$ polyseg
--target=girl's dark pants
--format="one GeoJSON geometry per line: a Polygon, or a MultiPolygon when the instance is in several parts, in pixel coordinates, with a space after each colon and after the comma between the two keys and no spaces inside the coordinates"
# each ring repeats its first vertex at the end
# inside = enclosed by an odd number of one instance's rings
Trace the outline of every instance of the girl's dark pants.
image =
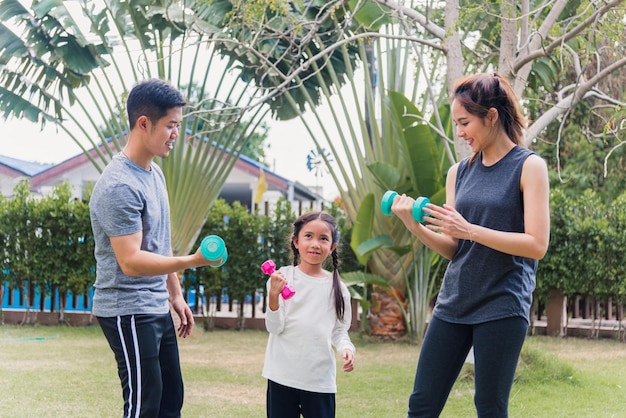
{"type": "Polygon", "coordinates": [[[124,406],[124,417],[180,417],[184,392],[176,334],[171,314],[161,315],[134,315],[114,317],[97,317],[98,321],[115,356],[123,392],[124,406]]]}
{"type": "Polygon", "coordinates": [[[421,350],[416,373],[413,392],[410,397],[408,417],[438,417],[444,407],[450,392],[472,346],[474,346],[475,393],[474,400],[478,418],[496,417],[501,418],[508,416],[508,401],[520,352],[528,329],[528,322],[520,316],[473,325],[466,325],[449,323],[433,317],[428,327],[421,350]]]}
{"type": "Polygon", "coordinates": [[[311,392],[284,386],[270,380],[268,380],[266,409],[268,418],[298,418],[301,416],[304,418],[334,418],[336,409],[334,393],[321,393],[311,392]]]}

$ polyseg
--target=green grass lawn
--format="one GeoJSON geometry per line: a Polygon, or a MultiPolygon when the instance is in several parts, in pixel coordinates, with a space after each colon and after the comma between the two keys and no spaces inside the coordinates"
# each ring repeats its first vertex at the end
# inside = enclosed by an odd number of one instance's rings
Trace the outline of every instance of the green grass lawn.
{"type": "MultiPolygon", "coordinates": [[[[0,326],[0,417],[120,417],[122,413],[121,393],[112,355],[99,328],[95,326],[81,328],[16,326],[0,326]]],[[[529,337],[526,342],[511,397],[510,417],[626,417],[626,345],[611,340],[561,339],[542,337],[529,337]]],[[[262,331],[221,331],[207,332],[197,327],[191,337],[180,341],[181,359],[186,387],[184,417],[254,418],[264,416],[266,382],[261,376],[267,334],[262,331]]],[[[338,372],[337,418],[391,417],[405,417],[407,400],[411,390],[419,348],[405,343],[379,343],[354,334],[353,339],[357,347],[357,366],[353,373],[338,372]]],[[[442,417],[474,417],[472,370],[468,364],[455,385],[442,417]]]]}

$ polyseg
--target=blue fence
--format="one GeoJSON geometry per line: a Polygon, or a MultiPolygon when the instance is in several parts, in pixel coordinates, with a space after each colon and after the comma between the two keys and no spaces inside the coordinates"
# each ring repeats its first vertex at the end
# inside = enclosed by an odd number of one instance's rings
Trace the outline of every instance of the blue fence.
{"type": "MultiPolygon", "coordinates": [[[[22,289],[10,289],[8,281],[4,285],[4,293],[1,305],[1,309],[27,310],[29,307],[29,286],[22,289]]],[[[58,312],[60,309],[60,292],[55,290],[54,295],[43,295],[36,286],[33,293],[30,309],[37,311],[58,312]]],[[[66,292],[66,301],[65,312],[91,312],[93,297],[93,288],[88,293],[75,295],[70,292],[66,292]]],[[[199,302],[201,306],[207,303],[202,285],[197,289],[191,285],[188,289],[184,289],[187,301],[192,310],[196,310],[199,302]]],[[[224,292],[220,298],[222,304],[228,304],[229,300],[229,296],[224,292]]],[[[251,296],[247,296],[244,303],[252,303],[253,297],[251,296]]],[[[217,297],[214,296],[210,298],[210,303],[217,304],[217,297]]],[[[259,303],[260,297],[258,294],[255,299],[259,303]]]]}
{"type": "MultiPolygon", "coordinates": [[[[25,310],[29,308],[29,291],[27,286],[25,289],[11,289],[8,283],[4,283],[4,296],[2,302],[2,309],[12,309],[25,310]]],[[[53,295],[44,295],[35,287],[32,297],[32,302],[30,305],[30,310],[35,310],[54,311],[59,311],[60,306],[60,293],[56,290],[53,295]]],[[[67,292],[65,311],[86,312],[91,310],[91,304],[93,296],[93,289],[85,294],[80,294],[74,295],[70,292],[67,292]]]]}

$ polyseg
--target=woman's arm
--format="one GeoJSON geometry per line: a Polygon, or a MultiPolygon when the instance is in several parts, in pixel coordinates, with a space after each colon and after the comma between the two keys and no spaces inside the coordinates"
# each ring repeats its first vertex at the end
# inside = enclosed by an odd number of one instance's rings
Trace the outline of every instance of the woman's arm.
{"type": "Polygon", "coordinates": [[[431,217],[427,228],[451,237],[471,240],[501,252],[517,256],[541,259],[546,253],[549,241],[550,227],[549,200],[549,184],[547,167],[543,159],[536,155],[532,155],[524,162],[520,183],[520,188],[523,194],[525,231],[521,233],[499,231],[468,223],[454,208],[454,206],[447,204],[442,207],[430,205],[426,211],[431,217]]]}
{"type": "MultiPolygon", "coordinates": [[[[443,231],[425,226],[413,219],[412,210],[415,199],[404,194],[395,198],[392,206],[392,210],[397,217],[405,224],[406,228],[418,238],[424,245],[440,254],[447,259],[452,259],[456,254],[458,247],[458,237],[447,234],[443,231]]],[[[446,204],[454,208],[455,198],[455,187],[458,164],[456,164],[449,169],[446,181],[446,204]]],[[[431,216],[438,214],[435,209],[440,207],[429,203],[424,209],[424,212],[431,216]]],[[[428,218],[428,222],[432,221],[428,218]]]]}

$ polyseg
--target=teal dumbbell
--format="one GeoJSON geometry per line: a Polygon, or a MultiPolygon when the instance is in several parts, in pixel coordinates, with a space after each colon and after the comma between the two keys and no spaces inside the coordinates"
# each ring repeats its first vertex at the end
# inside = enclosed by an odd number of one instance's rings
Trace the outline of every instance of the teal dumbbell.
{"type": "Polygon", "coordinates": [[[227,260],[228,256],[228,252],[225,243],[222,238],[216,235],[207,235],[201,242],[200,246],[200,250],[204,258],[210,261],[222,260],[218,265],[212,265],[212,267],[219,267],[225,264],[227,260]]]}
{"type": "MultiPolygon", "coordinates": [[[[427,198],[422,196],[416,199],[413,205],[412,212],[412,216],[414,220],[421,223],[425,222],[424,218],[429,215],[423,212],[424,207],[431,201],[427,198]]],[[[395,198],[398,194],[397,192],[390,190],[383,195],[383,197],[381,200],[381,209],[383,214],[387,216],[393,215],[393,212],[391,211],[391,207],[395,198]]]]}

